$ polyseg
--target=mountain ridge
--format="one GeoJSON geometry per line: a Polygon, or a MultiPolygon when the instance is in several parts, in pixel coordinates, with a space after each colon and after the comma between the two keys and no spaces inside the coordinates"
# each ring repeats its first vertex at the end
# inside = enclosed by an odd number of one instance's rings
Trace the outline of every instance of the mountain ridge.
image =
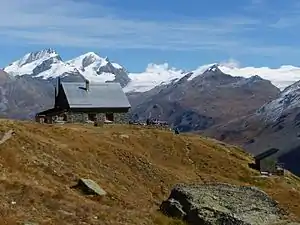
{"type": "Polygon", "coordinates": [[[202,65],[195,69],[188,70],[188,71],[171,67],[166,63],[160,65],[154,64],[149,64],[145,72],[140,73],[136,73],[128,74],[133,81],[137,82],[131,86],[136,85],[136,87],[126,88],[133,90],[137,92],[142,92],[147,91],[151,89],[156,85],[170,83],[175,79],[177,80],[183,78],[187,73],[191,72],[195,75],[190,76],[190,80],[198,75],[202,74],[209,68],[215,64],[223,73],[228,74],[235,76],[248,78],[257,75],[264,79],[271,81],[273,85],[274,85],[282,90],[300,79],[300,67],[297,67],[289,65],[283,65],[277,68],[261,67],[242,67],[236,63],[229,61],[228,62],[214,63],[202,65]],[[154,81],[155,85],[146,85],[153,83],[154,81]],[[159,77],[154,75],[159,73],[159,77]]]}
{"type": "Polygon", "coordinates": [[[28,75],[37,78],[48,80],[54,79],[58,77],[67,77],[72,80],[72,76],[79,77],[82,79],[88,79],[92,82],[96,81],[99,82],[107,82],[118,81],[124,88],[130,80],[130,79],[126,70],[119,64],[110,62],[107,57],[103,58],[93,52],[89,52],[68,61],[63,61],[58,52],[51,48],[25,54],[22,58],[13,62],[3,69],[4,71],[14,76],[21,76],[28,75]]]}
{"type": "MultiPolygon", "coordinates": [[[[240,76],[248,78],[257,75],[272,82],[276,86],[282,90],[296,81],[300,80],[300,68],[295,66],[287,65],[283,65],[277,68],[261,67],[253,67],[249,66],[245,67],[241,67],[238,62],[232,60],[221,62],[202,65],[195,69],[188,70],[178,69],[170,67],[168,63],[160,64],[149,63],[144,72],[134,73],[130,72],[123,66],[115,62],[110,61],[107,57],[101,57],[94,52],[88,52],[69,60],[63,61],[58,53],[54,49],[50,48],[34,52],[53,52],[59,56],[57,58],[53,57],[52,62],[50,60],[39,67],[35,72],[39,73],[41,77],[53,77],[62,75],[69,76],[72,74],[86,78],[96,82],[117,81],[121,81],[125,92],[142,92],[150,90],[156,86],[171,83],[175,80],[179,80],[192,71],[194,75],[189,78],[192,79],[198,75],[202,74],[209,68],[215,64],[223,73],[232,75],[233,76],[240,76]],[[86,71],[82,71],[82,69],[77,63],[76,67],[72,61],[86,55],[93,55],[101,59],[103,63],[102,67],[95,68],[87,67],[86,71]],[[40,72],[43,71],[43,66],[48,67],[52,65],[53,63],[53,72],[48,69],[48,73],[40,74],[40,72]]],[[[17,61],[15,61],[3,69],[10,74],[27,74],[28,76],[28,71],[19,71],[19,69],[10,66],[17,61]]],[[[25,54],[32,54],[33,52],[25,54]]]]}

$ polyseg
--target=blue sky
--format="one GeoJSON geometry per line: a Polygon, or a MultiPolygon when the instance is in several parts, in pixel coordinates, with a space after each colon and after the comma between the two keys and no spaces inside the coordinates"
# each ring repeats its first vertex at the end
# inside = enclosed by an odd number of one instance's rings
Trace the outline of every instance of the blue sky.
{"type": "Polygon", "coordinates": [[[185,1],[181,0],[150,0],[54,0],[0,0],[1,5],[0,24],[0,45],[1,49],[0,66],[4,66],[14,60],[29,52],[51,47],[57,50],[64,59],[69,59],[85,52],[93,51],[102,56],[107,56],[112,60],[124,65],[129,71],[135,72],[144,70],[148,63],[162,63],[167,62],[176,68],[193,69],[201,65],[233,59],[239,61],[242,66],[258,66],[279,67],[281,64],[299,66],[300,62],[300,2],[296,0],[194,0],[185,1]]]}

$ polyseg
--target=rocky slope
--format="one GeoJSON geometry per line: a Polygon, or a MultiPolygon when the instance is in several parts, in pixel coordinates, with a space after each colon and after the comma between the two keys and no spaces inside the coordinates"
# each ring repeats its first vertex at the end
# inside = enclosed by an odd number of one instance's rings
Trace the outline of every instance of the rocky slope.
{"type": "Polygon", "coordinates": [[[48,107],[52,107],[54,103],[53,98],[54,94],[53,85],[49,82],[45,81],[41,79],[35,79],[30,76],[26,75],[19,77],[15,77],[10,75],[5,72],[0,70],[0,113],[1,117],[16,118],[21,118],[25,119],[34,117],[35,113],[48,107]]]}
{"type": "Polygon", "coordinates": [[[15,132],[10,139],[1,144],[0,159],[0,189],[1,213],[0,224],[35,223],[42,224],[92,224],[141,224],[150,225],[154,224],[167,225],[181,224],[180,222],[163,216],[158,210],[161,202],[167,198],[174,185],[179,183],[196,184],[219,182],[240,185],[248,185],[255,186],[263,190],[275,200],[279,202],[279,206],[289,213],[289,218],[297,218],[300,214],[300,179],[287,172],[286,177],[259,177],[258,173],[247,166],[253,160],[250,156],[238,148],[194,135],[175,135],[169,131],[151,129],[135,126],[117,126],[106,125],[100,129],[92,126],[69,125],[45,125],[33,123],[7,120],[0,120],[0,140],[3,134],[11,130],[15,132]],[[86,195],[71,187],[76,184],[79,178],[88,178],[93,180],[106,191],[107,195],[101,198],[86,195]]]}
{"type": "Polygon", "coordinates": [[[132,105],[133,119],[139,119],[144,120],[149,117],[168,121],[169,123],[183,131],[204,130],[216,124],[249,114],[253,112],[258,108],[270,100],[275,98],[279,93],[279,89],[274,86],[268,81],[263,79],[258,76],[253,76],[249,78],[236,77],[223,73],[216,64],[201,73],[197,74],[193,72],[187,74],[181,79],[175,79],[171,84],[161,85],[144,93],[129,93],[128,95],[132,105]]]}
{"type": "Polygon", "coordinates": [[[241,145],[250,152],[256,154],[271,148],[276,148],[280,149],[277,155],[282,162],[286,164],[284,166],[300,176],[300,168],[298,163],[300,159],[300,100],[300,82],[297,82],[283,90],[277,98],[261,107],[254,113],[248,116],[242,118],[238,118],[230,122],[213,127],[209,130],[205,134],[227,142],[241,145]]]}

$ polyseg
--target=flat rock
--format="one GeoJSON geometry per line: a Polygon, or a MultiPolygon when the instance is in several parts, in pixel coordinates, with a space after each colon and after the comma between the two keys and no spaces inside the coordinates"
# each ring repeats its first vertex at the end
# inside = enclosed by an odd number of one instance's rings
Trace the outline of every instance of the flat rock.
{"type": "Polygon", "coordinates": [[[2,144],[6,142],[8,140],[13,136],[14,132],[13,130],[9,130],[7,133],[6,131],[2,137],[1,139],[0,137],[0,144],[2,144]]]}
{"type": "Polygon", "coordinates": [[[92,195],[105,196],[107,194],[105,190],[104,190],[94,181],[90,179],[81,178],[78,182],[73,188],[76,188],[81,189],[82,192],[88,195],[92,195]]]}
{"type": "Polygon", "coordinates": [[[220,183],[214,184],[199,184],[187,185],[181,184],[174,186],[168,199],[161,204],[160,209],[164,214],[181,219],[192,225],[200,224],[211,225],[219,224],[234,225],[265,225],[273,224],[279,221],[283,215],[281,210],[278,206],[277,202],[269,197],[266,193],[254,187],[242,186],[238,186],[220,183]]]}

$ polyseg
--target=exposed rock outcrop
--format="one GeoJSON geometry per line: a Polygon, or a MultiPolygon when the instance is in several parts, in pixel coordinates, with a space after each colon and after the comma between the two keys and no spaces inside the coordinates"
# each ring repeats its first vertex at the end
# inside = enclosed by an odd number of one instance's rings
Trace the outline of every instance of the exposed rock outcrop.
{"type": "Polygon", "coordinates": [[[168,199],[161,204],[160,209],[164,214],[181,219],[192,225],[200,224],[209,225],[225,224],[228,225],[267,225],[279,222],[284,214],[275,200],[271,199],[266,193],[254,187],[229,185],[229,184],[218,183],[216,184],[210,184],[188,185],[181,184],[174,187],[168,199]]]}

